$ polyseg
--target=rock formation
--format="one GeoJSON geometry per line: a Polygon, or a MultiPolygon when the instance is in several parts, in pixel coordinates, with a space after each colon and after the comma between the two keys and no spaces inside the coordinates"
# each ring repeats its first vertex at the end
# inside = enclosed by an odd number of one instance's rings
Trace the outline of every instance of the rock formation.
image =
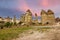
{"type": "Polygon", "coordinates": [[[54,24],[55,22],[55,17],[53,12],[51,12],[53,11],[49,9],[46,13],[43,9],[41,12],[41,21],[42,25],[47,24],[54,24]]]}

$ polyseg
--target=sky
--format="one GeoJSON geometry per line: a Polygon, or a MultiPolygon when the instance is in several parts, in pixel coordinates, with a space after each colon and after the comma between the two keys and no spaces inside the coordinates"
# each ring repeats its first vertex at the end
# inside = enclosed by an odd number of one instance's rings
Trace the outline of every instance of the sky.
{"type": "Polygon", "coordinates": [[[49,9],[50,9],[54,12],[56,17],[60,17],[60,0],[0,0],[0,16],[6,17],[7,16],[13,17],[15,14],[17,17],[21,16],[22,13],[23,15],[26,11],[26,10],[30,9],[33,15],[34,15],[36,12],[39,17],[42,9],[46,11],[49,9]]]}

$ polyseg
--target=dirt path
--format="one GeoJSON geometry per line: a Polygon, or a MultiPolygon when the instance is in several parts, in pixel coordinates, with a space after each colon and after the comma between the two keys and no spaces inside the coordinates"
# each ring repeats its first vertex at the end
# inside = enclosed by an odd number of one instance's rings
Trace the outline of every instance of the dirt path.
{"type": "Polygon", "coordinates": [[[52,29],[53,30],[51,30],[48,32],[44,32],[42,33],[38,31],[29,32],[27,33],[23,33],[22,37],[20,34],[21,37],[14,39],[15,40],[60,40],[59,36],[60,38],[60,32],[59,34],[60,30],[57,31],[52,29]]]}
{"type": "Polygon", "coordinates": [[[44,34],[45,33],[40,33],[37,31],[36,31],[31,34],[23,34],[23,37],[20,37],[14,40],[37,40],[38,39],[39,40],[44,34]]]}

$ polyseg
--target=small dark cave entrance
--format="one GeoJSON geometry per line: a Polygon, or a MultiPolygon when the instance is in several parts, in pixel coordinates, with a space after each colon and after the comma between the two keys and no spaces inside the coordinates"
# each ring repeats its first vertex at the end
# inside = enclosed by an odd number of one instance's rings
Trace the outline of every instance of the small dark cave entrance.
{"type": "Polygon", "coordinates": [[[46,22],[46,24],[49,24],[49,22],[46,22]]]}

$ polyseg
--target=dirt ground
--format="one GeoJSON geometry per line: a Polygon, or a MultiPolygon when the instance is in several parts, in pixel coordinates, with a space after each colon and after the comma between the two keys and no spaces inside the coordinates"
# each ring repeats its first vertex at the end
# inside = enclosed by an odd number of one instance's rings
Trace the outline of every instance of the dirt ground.
{"type": "Polygon", "coordinates": [[[51,29],[45,32],[41,32],[33,30],[29,30],[25,33],[20,34],[18,38],[12,40],[60,40],[60,29],[51,29]]]}

